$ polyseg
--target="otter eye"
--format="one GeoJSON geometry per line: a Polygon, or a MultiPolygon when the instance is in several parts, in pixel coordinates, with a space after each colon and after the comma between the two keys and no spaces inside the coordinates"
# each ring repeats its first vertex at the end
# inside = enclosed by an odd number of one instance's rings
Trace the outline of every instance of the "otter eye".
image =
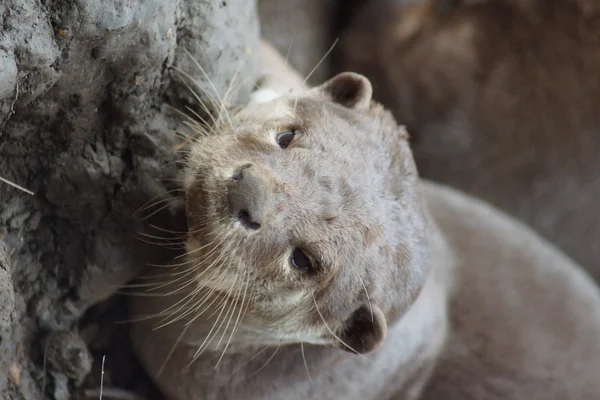
{"type": "Polygon", "coordinates": [[[294,138],[296,132],[293,130],[289,130],[277,134],[276,139],[277,142],[279,146],[283,149],[285,149],[290,145],[294,138]]]}
{"type": "Polygon", "coordinates": [[[299,248],[295,248],[291,256],[290,260],[293,267],[298,270],[305,272],[311,271],[313,267],[310,258],[305,254],[303,250],[299,248]]]}

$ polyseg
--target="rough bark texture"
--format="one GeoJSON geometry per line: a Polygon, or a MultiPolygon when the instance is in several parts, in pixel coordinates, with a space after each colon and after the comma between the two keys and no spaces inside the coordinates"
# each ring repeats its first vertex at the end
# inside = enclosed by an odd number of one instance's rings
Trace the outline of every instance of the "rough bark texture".
{"type": "MultiPolygon", "coordinates": [[[[172,149],[183,140],[169,131],[181,128],[182,117],[168,109],[168,103],[182,110],[186,104],[198,104],[170,67],[175,65],[198,80],[199,90],[211,94],[215,91],[185,51],[197,59],[221,96],[231,87],[228,103],[244,102],[258,75],[258,25],[255,1],[244,0],[212,1],[189,0],[0,0],[0,176],[34,191],[33,197],[0,181],[0,399],[85,398],[81,392],[99,384],[101,356],[106,355],[104,385],[107,390],[117,387],[133,390],[153,398],[127,345],[126,324],[114,324],[126,318],[120,297],[111,297],[119,286],[133,277],[145,264],[167,262],[171,253],[166,247],[141,241],[143,232],[164,237],[167,233],[156,228],[182,232],[185,228],[177,182],[180,154],[172,149]],[[162,199],[159,205],[137,212],[145,203],[162,199]],[[90,366],[88,348],[95,362],[90,366]]],[[[207,104],[216,96],[202,95],[207,104]]]]}

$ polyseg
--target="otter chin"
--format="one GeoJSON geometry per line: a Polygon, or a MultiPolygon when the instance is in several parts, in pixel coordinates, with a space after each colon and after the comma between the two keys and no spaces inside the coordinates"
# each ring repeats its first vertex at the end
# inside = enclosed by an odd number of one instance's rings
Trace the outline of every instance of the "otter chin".
{"type": "Polygon", "coordinates": [[[373,101],[370,81],[360,74],[344,72],[314,88],[268,96],[229,115],[219,116],[217,125],[192,145],[187,162],[184,184],[189,229],[184,260],[168,269],[149,270],[144,278],[157,285],[153,296],[133,297],[129,305],[134,318],[140,318],[132,327],[133,345],[143,365],[169,400],[265,398],[306,399],[401,399],[434,398],[459,386],[460,399],[488,398],[470,386],[489,381],[489,394],[503,393],[540,395],[577,381],[579,392],[600,388],[594,380],[574,375],[567,365],[580,354],[563,348],[544,356],[541,342],[557,339],[574,342],[596,356],[588,365],[599,367],[600,298],[595,288],[577,266],[525,227],[474,199],[420,180],[409,148],[407,131],[380,105],[373,101]],[[536,374],[530,381],[497,379],[498,365],[536,374]],[[518,293],[525,306],[516,306],[506,293],[518,293]],[[587,308],[594,318],[578,318],[582,308],[587,308]],[[560,377],[559,382],[548,384],[545,377],[560,377]],[[564,316],[554,316],[559,303],[564,316]],[[479,377],[469,384],[469,374],[479,377]]]}

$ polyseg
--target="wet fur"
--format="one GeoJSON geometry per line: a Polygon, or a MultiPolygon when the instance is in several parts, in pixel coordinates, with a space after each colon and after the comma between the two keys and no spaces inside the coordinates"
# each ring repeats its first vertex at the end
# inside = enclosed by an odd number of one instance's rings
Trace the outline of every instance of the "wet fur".
{"type": "Polygon", "coordinates": [[[433,1],[375,0],[356,12],[340,41],[341,67],[362,73],[373,81],[376,97],[392,110],[397,119],[406,123],[412,135],[415,159],[422,177],[451,186],[481,198],[522,220],[565,251],[600,281],[600,214],[597,209],[600,202],[600,80],[597,75],[600,70],[600,7],[597,2],[582,0],[525,0],[433,1]]]}
{"type": "Polygon", "coordinates": [[[188,255],[180,266],[148,272],[145,278],[156,283],[155,296],[131,298],[132,317],[158,315],[170,321],[158,329],[156,319],[141,320],[132,326],[133,343],[140,360],[169,400],[264,398],[307,399],[499,399],[503,398],[584,399],[600,394],[600,384],[595,377],[600,365],[600,294],[579,267],[524,226],[479,201],[444,187],[420,181],[408,145],[406,131],[379,105],[370,101],[371,84],[358,74],[342,74],[316,88],[262,103],[250,104],[219,126],[218,134],[199,139],[190,153],[185,185],[190,233],[187,243],[188,255]],[[252,234],[238,226],[223,207],[223,184],[238,164],[258,164],[274,189],[274,211],[267,225],[252,234]],[[289,252],[293,246],[304,246],[318,261],[319,268],[307,275],[289,268],[289,252]],[[275,134],[292,126],[299,136],[291,149],[279,149],[274,141],[275,134]],[[219,310],[225,311],[234,324],[227,323],[215,339],[206,339],[220,320],[219,310]],[[215,298],[207,313],[195,308],[203,293],[215,298]]]}

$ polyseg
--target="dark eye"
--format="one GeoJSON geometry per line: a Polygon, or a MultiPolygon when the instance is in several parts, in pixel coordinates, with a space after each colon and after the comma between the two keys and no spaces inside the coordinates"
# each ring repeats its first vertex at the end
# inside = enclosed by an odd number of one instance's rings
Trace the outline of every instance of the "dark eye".
{"type": "Polygon", "coordinates": [[[301,271],[306,272],[311,271],[313,267],[310,258],[305,254],[303,250],[299,248],[295,248],[291,256],[291,263],[294,268],[301,271]]]}
{"type": "Polygon", "coordinates": [[[295,131],[293,130],[287,130],[289,131],[282,132],[277,134],[276,139],[276,140],[278,144],[282,149],[286,149],[291,143],[293,140],[295,136],[295,131]]]}

